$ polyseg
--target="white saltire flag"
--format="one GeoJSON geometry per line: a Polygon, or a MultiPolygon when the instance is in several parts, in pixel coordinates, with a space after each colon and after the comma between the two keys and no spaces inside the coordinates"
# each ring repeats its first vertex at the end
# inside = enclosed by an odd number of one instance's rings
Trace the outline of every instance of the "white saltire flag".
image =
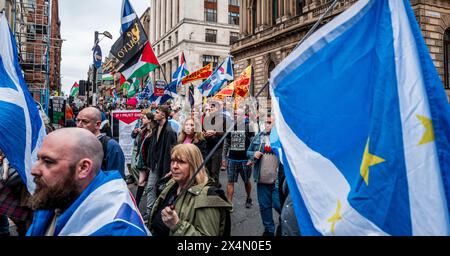
{"type": "Polygon", "coordinates": [[[31,172],[32,165],[37,159],[37,153],[46,134],[43,122],[38,110],[38,106],[29,92],[23,77],[21,68],[18,62],[18,55],[16,43],[13,35],[9,28],[5,14],[0,12],[0,121],[0,148],[5,154],[11,165],[17,170],[27,187],[29,192],[34,194],[35,186],[31,172]]]}
{"type": "Polygon", "coordinates": [[[213,95],[220,90],[223,85],[226,81],[230,81],[234,79],[233,66],[232,61],[229,55],[218,67],[211,75],[211,76],[198,86],[198,88],[204,97],[208,97],[213,95]]]}
{"type": "Polygon", "coordinates": [[[276,120],[276,127],[282,146],[287,179],[302,235],[393,235],[397,236],[422,235],[450,235],[449,209],[450,181],[450,110],[443,88],[408,0],[360,0],[309,37],[275,68],[271,75],[271,90],[276,120]]]}

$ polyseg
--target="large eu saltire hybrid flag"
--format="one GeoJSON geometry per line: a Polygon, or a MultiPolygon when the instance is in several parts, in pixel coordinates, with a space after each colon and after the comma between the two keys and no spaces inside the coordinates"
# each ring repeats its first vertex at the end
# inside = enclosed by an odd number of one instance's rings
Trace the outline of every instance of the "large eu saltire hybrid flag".
{"type": "Polygon", "coordinates": [[[21,68],[18,62],[18,55],[16,43],[13,35],[9,28],[5,15],[0,12],[0,121],[0,148],[5,154],[11,165],[15,168],[26,185],[30,193],[34,193],[35,185],[31,171],[32,166],[37,158],[37,152],[41,145],[46,133],[45,128],[36,103],[29,92],[23,77],[21,68]]]}
{"type": "Polygon", "coordinates": [[[282,146],[287,179],[294,203],[301,234],[309,235],[450,235],[449,211],[450,167],[450,110],[443,88],[408,0],[361,0],[353,6],[324,26],[295,49],[271,74],[271,92],[273,97],[276,126],[282,146]]]}

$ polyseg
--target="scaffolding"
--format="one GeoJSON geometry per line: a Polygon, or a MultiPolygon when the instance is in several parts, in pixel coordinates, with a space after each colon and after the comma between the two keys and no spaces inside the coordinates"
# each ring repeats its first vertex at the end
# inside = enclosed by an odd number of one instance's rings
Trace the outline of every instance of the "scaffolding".
{"type": "Polygon", "coordinates": [[[50,62],[49,64],[50,54],[51,22],[50,5],[49,0],[15,0],[15,21],[14,32],[18,46],[19,56],[19,61],[23,71],[25,80],[31,93],[37,102],[38,100],[47,113],[48,111],[48,102],[50,91],[50,62]]]}

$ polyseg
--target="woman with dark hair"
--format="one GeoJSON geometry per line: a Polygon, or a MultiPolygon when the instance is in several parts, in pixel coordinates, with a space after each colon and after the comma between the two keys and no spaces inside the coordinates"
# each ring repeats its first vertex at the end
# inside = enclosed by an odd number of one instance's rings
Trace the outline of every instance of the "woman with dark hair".
{"type": "Polygon", "coordinates": [[[194,177],[196,171],[204,160],[199,149],[194,144],[179,144],[172,149],[171,154],[171,168],[170,173],[172,178],[166,185],[164,189],[155,202],[149,219],[148,226],[154,236],[198,236],[202,235],[211,236],[225,236],[230,235],[230,212],[232,206],[227,199],[223,191],[213,186],[212,180],[208,177],[204,168],[200,169],[199,173],[194,177]]]}
{"type": "Polygon", "coordinates": [[[147,180],[149,169],[146,165],[145,160],[147,156],[148,150],[148,145],[149,139],[152,135],[152,131],[156,124],[154,120],[154,114],[148,110],[144,110],[142,120],[142,125],[139,133],[136,138],[137,147],[138,149],[136,155],[136,167],[139,171],[139,175],[138,186],[136,193],[136,203],[138,207],[143,194],[147,180]]]}

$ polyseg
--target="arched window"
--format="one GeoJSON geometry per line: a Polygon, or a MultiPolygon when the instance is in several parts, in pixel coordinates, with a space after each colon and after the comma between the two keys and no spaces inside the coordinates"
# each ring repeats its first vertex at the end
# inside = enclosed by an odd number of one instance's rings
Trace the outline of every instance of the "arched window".
{"type": "Polygon", "coordinates": [[[450,28],[449,28],[445,31],[444,40],[444,50],[445,54],[444,59],[444,83],[445,89],[450,89],[450,28]]]}

